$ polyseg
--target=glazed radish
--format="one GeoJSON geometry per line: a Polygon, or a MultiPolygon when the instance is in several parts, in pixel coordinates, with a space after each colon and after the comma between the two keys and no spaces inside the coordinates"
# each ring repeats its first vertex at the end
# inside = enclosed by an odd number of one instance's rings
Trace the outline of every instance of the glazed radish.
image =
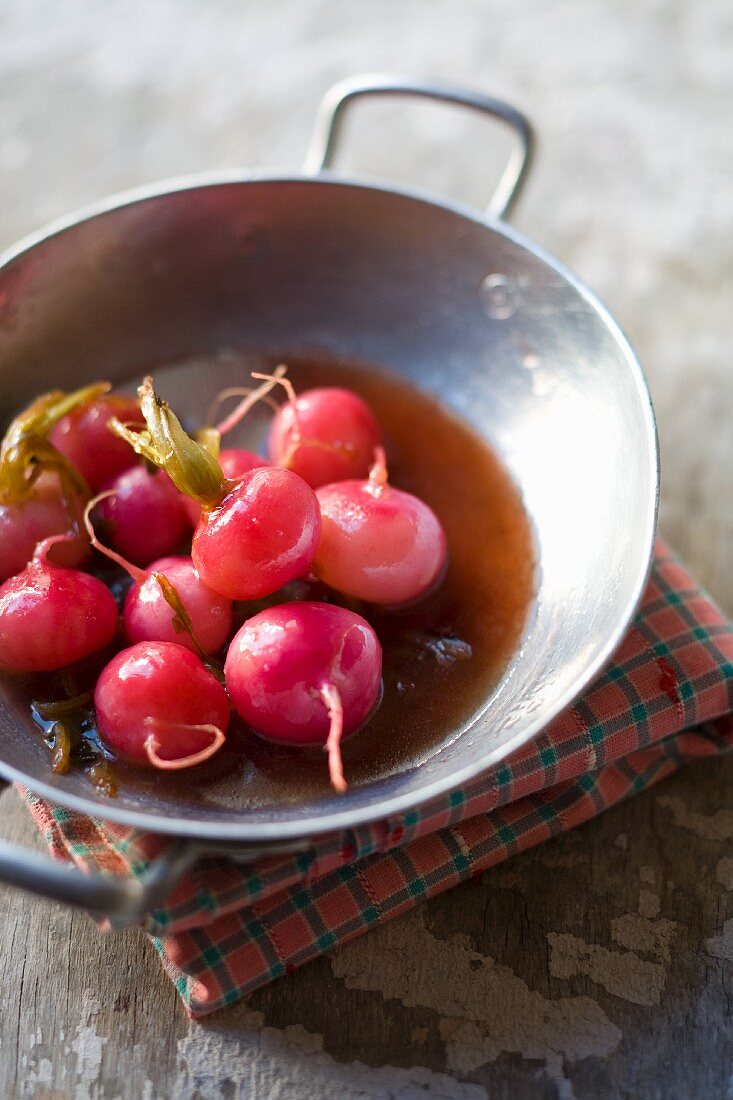
{"type": "Polygon", "coordinates": [[[232,604],[230,600],[212,591],[200,578],[190,557],[164,557],[150,565],[148,573],[138,578],[126,597],[123,612],[123,623],[126,636],[131,643],[147,640],[174,641],[200,654],[212,655],[220,650],[230,635],[232,620],[232,604]],[[185,612],[185,618],[174,604],[177,597],[185,612]]]}
{"type": "Polygon", "coordinates": [[[269,461],[254,452],[248,450],[235,448],[228,448],[221,451],[218,460],[225,478],[234,481],[254,469],[271,465],[269,461]]]}
{"type": "Polygon", "coordinates": [[[233,600],[254,600],[270,595],[288,582],[305,575],[311,565],[320,534],[320,512],[314,492],[298,476],[285,469],[267,466],[253,469],[234,482],[227,479],[211,452],[188,436],[169,407],[154,392],[151,379],[147,379],[139,391],[148,431],[136,434],[120,426],[116,429],[146,457],[167,471],[177,488],[204,508],[193,538],[192,559],[203,582],[216,592],[233,600]]]}
{"type": "Polygon", "coordinates": [[[57,547],[54,557],[58,564],[76,565],[89,551],[82,527],[83,504],[90,493],[86,482],[62,454],[47,439],[57,421],[79,404],[102,395],[108,387],[104,382],[67,394],[57,390],[41,396],[13,420],[0,445],[0,582],[17,573],[29,562],[39,541],[57,534],[66,534],[70,537],[57,547]]]}
{"type": "Polygon", "coordinates": [[[232,599],[255,600],[271,594],[290,581],[304,576],[310,568],[320,536],[320,514],[314,492],[298,476],[285,469],[274,467],[260,467],[242,476],[217,507],[203,512],[193,537],[192,558],[200,575],[214,590],[232,599]]]}
{"type": "Polygon", "coordinates": [[[322,534],[312,569],[318,578],[341,593],[377,604],[401,605],[415,600],[428,593],[439,581],[445,569],[447,552],[445,536],[438,518],[426,504],[413,495],[394,488],[388,484],[384,452],[378,447],[375,462],[366,481],[345,481],[321,487],[317,491],[322,517],[322,534]]]}
{"type": "Polygon", "coordinates": [[[71,566],[78,565],[88,554],[88,544],[83,535],[70,533],[78,530],[85,494],[80,490],[78,494],[63,490],[58,476],[54,471],[40,474],[27,498],[7,503],[0,502],[0,583],[19,572],[30,562],[37,544],[48,537],[68,531],[71,537],[57,546],[54,556],[56,563],[71,566]]]}
{"type": "MultiPolygon", "coordinates": [[[[298,397],[288,379],[279,378],[289,396],[276,415],[269,434],[268,451],[272,461],[295,472],[314,488],[336,481],[366,477],[375,448],[381,445],[381,433],[373,413],[364,400],[349,390],[337,387],[317,388],[303,391],[298,397]]],[[[254,378],[266,377],[255,373],[254,378]]]]}
{"type": "Polygon", "coordinates": [[[175,550],[190,530],[191,522],[180,495],[167,475],[160,471],[149,472],[144,466],[136,466],[120,475],[105,487],[105,499],[100,502],[95,518],[103,525],[104,539],[121,555],[137,565],[146,565],[152,561],[175,550]]]}
{"type": "Polygon", "coordinates": [[[99,677],[94,694],[98,732],[105,745],[120,757],[141,764],[149,764],[162,770],[177,770],[193,766],[210,758],[223,744],[230,716],[230,709],[225,690],[190,650],[172,642],[144,641],[120,652],[106,666],[99,677]]]}
{"type": "Polygon", "coordinates": [[[114,598],[102,582],[86,573],[53,564],[49,559],[51,549],[65,541],[65,536],[54,536],[41,543],[27,568],[0,586],[0,668],[6,672],[23,673],[52,671],[73,663],[103,648],[111,642],[116,632],[118,613],[114,598]]]}
{"type": "MultiPolygon", "coordinates": [[[[271,465],[268,461],[255,453],[244,449],[229,448],[221,451],[218,458],[223,475],[227,480],[236,481],[251,470],[256,468],[271,465]]],[[[195,527],[201,516],[201,505],[182,494],[183,502],[192,525],[195,527]]]]}
{"type": "Polygon", "coordinates": [[[86,528],[92,545],[103,554],[122,567],[135,581],[126,596],[123,611],[123,624],[126,637],[131,644],[148,640],[177,642],[203,657],[214,654],[223,646],[231,631],[232,615],[231,601],[215,593],[201,581],[190,557],[165,557],[151,563],[147,570],[139,568],[103,544],[97,537],[90,518],[91,511],[107,494],[101,494],[88,503],[84,516],[86,528]]]}
{"type": "Polygon", "coordinates": [[[261,612],[245,622],[230,644],[225,666],[226,685],[234,708],[243,719],[264,737],[280,742],[303,745],[325,745],[332,785],[340,792],[346,789],[340,750],[341,737],[359,728],[374,710],[380,696],[382,657],[380,644],[371,626],[361,617],[339,606],[310,602],[284,603],[261,612]]]}
{"type": "Polygon", "coordinates": [[[96,492],[104,485],[136,463],[135,455],[126,443],[108,429],[109,420],[113,417],[132,426],[143,427],[143,422],[138,403],[134,398],[115,395],[98,397],[75,408],[57,422],[49,439],[59,451],[65,455],[86,480],[92,492],[96,492]]]}

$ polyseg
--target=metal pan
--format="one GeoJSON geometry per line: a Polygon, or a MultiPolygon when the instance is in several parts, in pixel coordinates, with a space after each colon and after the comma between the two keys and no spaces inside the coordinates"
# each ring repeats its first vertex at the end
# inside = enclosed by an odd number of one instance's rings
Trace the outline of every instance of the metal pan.
{"type": "MultiPolygon", "coordinates": [[[[199,177],[124,194],[50,227],[0,257],[0,381],[3,418],[41,391],[105,377],[122,386],[153,365],[215,356],[228,347],[261,355],[310,354],[376,363],[434,393],[472,424],[500,455],[520,489],[535,531],[539,564],[536,607],[508,671],[479,714],[418,766],[316,801],[250,806],[245,783],[226,778],[204,791],[144,773],[112,799],[97,795],[83,776],[51,774],[45,749],[8,683],[0,686],[0,774],[65,807],[179,838],[142,881],[121,882],[82,875],[1,843],[0,880],[106,914],[118,925],[135,919],[168,892],[181,872],[203,853],[225,852],[238,860],[307,846],[314,836],[397,815],[471,779],[534,737],[596,675],[620,640],[641,595],[651,560],[658,495],[658,454],[652,408],[639,363],[616,323],[588,290],[555,260],[504,223],[530,162],[532,139],[528,122],[510,106],[473,93],[390,77],[366,77],[334,87],[321,107],[304,172],[277,179],[238,174],[199,177]],[[378,186],[332,174],[331,166],[344,109],[358,97],[389,94],[426,97],[478,111],[510,128],[517,142],[513,157],[484,216],[413,190],[378,186]]],[[[164,391],[176,407],[197,411],[225,380],[220,372],[167,371],[164,391]]]]}

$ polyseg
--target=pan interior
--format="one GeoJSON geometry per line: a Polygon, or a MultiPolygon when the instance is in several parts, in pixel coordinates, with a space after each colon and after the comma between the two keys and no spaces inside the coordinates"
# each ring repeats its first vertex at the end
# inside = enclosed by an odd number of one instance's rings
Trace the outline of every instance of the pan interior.
{"type": "Polygon", "coordinates": [[[140,200],[72,225],[13,258],[0,271],[0,373],[3,417],[43,389],[74,386],[98,376],[123,384],[150,368],[171,402],[198,400],[192,378],[213,395],[242,359],[273,360],[285,352],[305,360],[372,363],[439,398],[497,451],[520,491],[534,530],[538,562],[536,603],[523,637],[503,676],[469,722],[418,763],[410,761],[390,775],[355,785],[341,798],[327,792],[301,801],[249,806],[241,776],[233,770],[213,785],[211,798],[185,797],[158,779],[123,785],[115,801],[97,796],[83,776],[55,777],[48,769],[46,750],[22,722],[7,687],[0,714],[1,770],[62,803],[158,830],[235,840],[321,830],[394,812],[466,779],[509,753],[549,720],[600,665],[628,621],[646,575],[653,537],[656,495],[656,449],[649,401],[634,354],[598,305],[562,271],[510,233],[406,194],[325,181],[283,180],[202,185],[140,200]]]}

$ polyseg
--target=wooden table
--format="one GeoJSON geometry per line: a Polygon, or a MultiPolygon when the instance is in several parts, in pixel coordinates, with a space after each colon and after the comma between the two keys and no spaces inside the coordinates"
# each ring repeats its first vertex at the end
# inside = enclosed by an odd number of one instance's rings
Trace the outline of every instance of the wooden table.
{"type": "MultiPolygon", "coordinates": [[[[432,73],[482,87],[524,106],[543,137],[543,153],[516,224],[574,267],[611,306],[635,342],[646,367],[658,415],[663,459],[662,531],[728,611],[733,613],[733,384],[731,380],[731,27],[718,0],[637,6],[567,0],[545,6],[475,0],[332,5],[322,0],[248,10],[218,0],[197,11],[163,0],[140,7],[83,0],[68,9],[49,0],[7,0],[0,11],[0,245],[50,217],[131,183],[240,160],[296,163],[317,98],[331,80],[354,70],[378,66],[432,73]]],[[[0,889],[0,1096],[46,1098],[357,1098],[673,1098],[733,1096],[733,759],[698,764],[580,829],[503,865],[199,1024],[190,1022],[141,932],[102,936],[83,915],[0,889]]],[[[491,149],[440,114],[391,147],[407,176],[479,201],[487,187],[491,149]],[[435,164],[431,143],[457,151],[435,164]]],[[[2,796],[2,835],[32,847],[40,843],[16,795],[2,796]]],[[[363,148],[377,166],[388,143],[380,131],[364,134],[363,148]]]]}

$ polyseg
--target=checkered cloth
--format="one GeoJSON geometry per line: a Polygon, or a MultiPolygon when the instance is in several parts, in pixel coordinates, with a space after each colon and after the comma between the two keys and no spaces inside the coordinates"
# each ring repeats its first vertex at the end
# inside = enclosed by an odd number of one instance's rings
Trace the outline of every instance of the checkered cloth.
{"type": "MultiPolygon", "coordinates": [[[[191,1015],[202,1015],[234,1002],[261,985],[432,896],[553,835],[573,827],[665,777],[687,760],[721,754],[733,746],[733,628],[664,546],[658,544],[652,575],[637,617],[608,668],[573,706],[564,711],[535,741],[469,785],[395,819],[317,840],[309,853],[268,859],[252,869],[213,859],[204,861],[180,883],[166,903],[143,922],[191,1015]]],[[[73,861],[86,870],[139,875],[169,841],[53,807],[27,793],[28,804],[55,857],[73,861]]]]}

